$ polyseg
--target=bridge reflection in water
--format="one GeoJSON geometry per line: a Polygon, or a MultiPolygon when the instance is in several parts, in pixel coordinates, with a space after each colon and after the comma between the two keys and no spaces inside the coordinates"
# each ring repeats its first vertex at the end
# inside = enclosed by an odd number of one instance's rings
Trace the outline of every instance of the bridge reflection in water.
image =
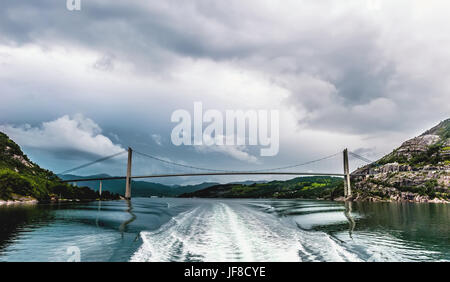
{"type": "Polygon", "coordinates": [[[354,219],[351,214],[352,210],[352,204],[354,204],[350,201],[346,201],[345,204],[345,209],[344,214],[347,219],[349,222],[349,235],[352,239],[352,234],[356,226],[356,223],[354,219]]]}
{"type": "Polygon", "coordinates": [[[123,233],[127,231],[127,225],[128,225],[134,221],[135,221],[136,217],[136,215],[132,212],[133,208],[132,205],[131,200],[126,200],[127,207],[126,211],[131,217],[127,220],[123,222],[122,223],[119,227],[119,231],[121,232],[122,239],[124,235],[125,234],[123,233]]]}
{"type": "MultiPolygon", "coordinates": [[[[121,238],[124,239],[124,234],[129,233],[128,226],[137,219],[136,215],[133,211],[133,205],[131,200],[125,200],[126,206],[125,212],[129,215],[129,218],[123,221],[120,225],[118,229],[121,234],[121,238]]],[[[355,229],[356,225],[356,219],[352,216],[353,208],[354,203],[350,201],[347,201],[343,203],[345,208],[343,213],[348,222],[348,232],[349,236],[353,241],[353,233],[355,229]]],[[[133,241],[139,240],[140,235],[138,231],[133,241]]],[[[99,201],[98,210],[99,214],[101,211],[101,201],[99,201]]],[[[169,208],[169,203],[167,203],[167,208],[169,208]]],[[[195,216],[191,220],[196,220],[195,216]]],[[[231,226],[224,228],[233,228],[231,226]]],[[[97,220],[97,228],[98,226],[98,218],[97,220]]],[[[297,227],[301,228],[297,223],[297,227]]]]}

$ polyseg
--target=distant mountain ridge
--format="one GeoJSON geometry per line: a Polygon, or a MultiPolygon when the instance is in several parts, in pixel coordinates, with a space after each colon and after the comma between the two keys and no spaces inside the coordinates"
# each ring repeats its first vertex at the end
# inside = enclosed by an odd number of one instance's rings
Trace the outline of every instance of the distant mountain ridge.
{"type": "MultiPolygon", "coordinates": [[[[138,181],[132,180],[132,197],[149,197],[153,196],[164,197],[175,197],[182,194],[194,192],[202,189],[221,184],[216,182],[204,182],[199,184],[189,185],[168,185],[145,181],[138,181]]],[[[102,182],[102,190],[123,195],[125,188],[125,180],[106,180],[102,182]]],[[[66,174],[64,175],[58,175],[62,180],[96,178],[107,177],[111,177],[109,174],[100,174],[85,176],[81,176],[70,174],[66,174]]],[[[95,191],[99,191],[99,181],[79,181],[77,185],[89,187],[95,191]]],[[[236,182],[232,182],[238,184],[245,184],[262,183],[266,181],[249,181],[236,182]]]]}
{"type": "Polygon", "coordinates": [[[284,181],[272,181],[264,183],[256,183],[248,185],[240,184],[223,184],[217,185],[193,192],[180,195],[180,197],[187,198],[193,197],[206,198],[278,198],[282,199],[297,198],[312,198],[333,199],[343,195],[343,182],[342,178],[326,176],[306,176],[304,177],[299,177],[284,181]]]}

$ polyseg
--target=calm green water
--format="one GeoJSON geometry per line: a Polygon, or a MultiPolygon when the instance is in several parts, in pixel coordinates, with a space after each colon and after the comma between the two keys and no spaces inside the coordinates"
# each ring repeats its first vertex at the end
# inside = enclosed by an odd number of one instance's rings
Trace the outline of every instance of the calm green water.
{"type": "Polygon", "coordinates": [[[119,201],[72,204],[25,206],[0,206],[0,261],[65,261],[77,258],[78,250],[81,261],[446,261],[450,260],[450,205],[439,204],[385,203],[343,203],[303,200],[221,200],[161,198],[157,199],[137,198],[131,202],[119,201]]]}

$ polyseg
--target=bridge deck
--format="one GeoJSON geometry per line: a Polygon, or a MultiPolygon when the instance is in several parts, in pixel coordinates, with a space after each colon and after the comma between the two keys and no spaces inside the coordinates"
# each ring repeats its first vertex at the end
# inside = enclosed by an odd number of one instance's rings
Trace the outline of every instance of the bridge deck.
{"type": "MultiPolygon", "coordinates": [[[[180,177],[202,176],[233,175],[280,175],[313,176],[340,176],[342,177],[346,174],[334,173],[322,173],[300,172],[208,172],[204,173],[190,173],[168,174],[159,174],[151,175],[135,176],[131,176],[132,179],[149,178],[180,177]]],[[[61,182],[75,182],[90,181],[111,180],[126,179],[126,176],[117,176],[115,177],[108,177],[90,178],[82,179],[64,180],[61,182]]],[[[357,176],[356,174],[351,176],[357,176]]]]}

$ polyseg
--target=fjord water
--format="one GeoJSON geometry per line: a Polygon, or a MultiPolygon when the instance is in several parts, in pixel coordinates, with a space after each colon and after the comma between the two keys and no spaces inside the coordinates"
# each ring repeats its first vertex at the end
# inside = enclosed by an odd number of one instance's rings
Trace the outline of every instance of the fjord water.
{"type": "Polygon", "coordinates": [[[450,206],[443,204],[383,203],[348,203],[308,200],[278,200],[258,199],[250,200],[150,198],[135,198],[131,202],[117,201],[27,206],[0,206],[0,261],[66,261],[73,258],[72,247],[79,248],[81,261],[446,261],[450,260],[450,206]]]}

